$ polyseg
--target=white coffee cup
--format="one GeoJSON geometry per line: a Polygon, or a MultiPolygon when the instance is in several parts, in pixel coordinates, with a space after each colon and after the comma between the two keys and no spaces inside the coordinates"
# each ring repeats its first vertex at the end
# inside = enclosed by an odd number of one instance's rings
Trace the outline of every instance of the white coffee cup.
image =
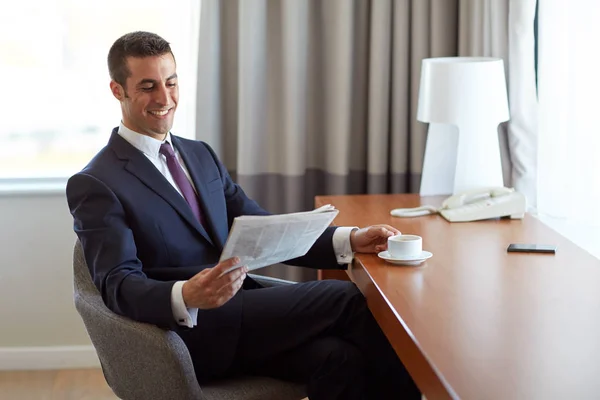
{"type": "Polygon", "coordinates": [[[422,239],[420,236],[407,234],[400,234],[388,238],[388,251],[391,256],[395,258],[407,258],[419,256],[422,252],[422,239]]]}

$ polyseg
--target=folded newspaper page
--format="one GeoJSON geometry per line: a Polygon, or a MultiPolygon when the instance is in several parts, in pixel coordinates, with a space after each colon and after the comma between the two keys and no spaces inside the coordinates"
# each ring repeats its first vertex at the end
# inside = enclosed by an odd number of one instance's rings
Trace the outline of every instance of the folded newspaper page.
{"type": "Polygon", "coordinates": [[[249,215],[235,218],[223,251],[220,258],[220,262],[235,256],[240,257],[240,263],[226,271],[227,272],[244,265],[250,270],[256,269],[305,255],[319,237],[331,223],[339,211],[329,204],[311,211],[276,215],[258,216],[249,215]]]}

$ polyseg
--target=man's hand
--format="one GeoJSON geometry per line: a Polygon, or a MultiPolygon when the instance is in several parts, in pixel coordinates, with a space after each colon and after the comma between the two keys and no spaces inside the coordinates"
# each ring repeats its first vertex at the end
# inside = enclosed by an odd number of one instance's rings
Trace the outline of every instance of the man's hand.
{"type": "Polygon", "coordinates": [[[350,241],[353,252],[366,253],[377,253],[386,250],[388,237],[400,234],[401,232],[397,229],[389,225],[385,225],[375,225],[357,230],[353,230],[350,235],[350,241]]]}
{"type": "Polygon", "coordinates": [[[233,257],[222,262],[211,268],[207,268],[203,270],[184,283],[182,289],[183,298],[187,308],[191,308],[208,309],[220,307],[234,296],[241,287],[248,270],[246,266],[235,269],[223,275],[226,270],[239,263],[238,257],[233,257]]]}

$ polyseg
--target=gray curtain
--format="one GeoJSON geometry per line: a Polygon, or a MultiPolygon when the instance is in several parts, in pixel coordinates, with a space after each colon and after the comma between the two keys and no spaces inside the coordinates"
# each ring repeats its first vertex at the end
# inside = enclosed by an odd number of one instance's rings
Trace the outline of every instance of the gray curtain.
{"type": "MultiPolygon", "coordinates": [[[[457,51],[458,0],[326,0],[205,0],[202,5],[198,79],[197,124],[198,139],[205,140],[213,146],[237,181],[247,193],[269,211],[276,213],[312,209],[315,195],[324,194],[418,192],[427,127],[415,119],[421,58],[456,55],[457,51]]],[[[262,271],[268,274],[298,280],[314,279],[316,271],[277,266],[262,271]]]]}
{"type": "MultiPolygon", "coordinates": [[[[246,193],[273,214],[312,209],[315,195],[333,194],[418,192],[426,138],[427,125],[415,121],[421,60],[428,57],[455,56],[460,55],[487,55],[505,51],[506,8],[494,15],[493,0],[205,0],[202,5],[198,75],[197,122],[198,138],[211,144],[246,193]],[[500,30],[498,35],[487,36],[490,24],[500,30]],[[472,42],[472,34],[482,35],[479,41],[472,42]],[[489,9],[479,10],[484,2],[489,9]]],[[[291,267],[275,266],[262,271],[267,274],[298,280],[314,279],[316,272],[291,267]]]]}
{"type": "Polygon", "coordinates": [[[484,56],[499,57],[504,60],[506,72],[510,113],[510,120],[499,127],[499,133],[505,186],[510,186],[526,195],[530,210],[535,210],[537,202],[537,156],[538,124],[538,105],[536,83],[536,49],[534,28],[537,0],[459,0],[459,56],[484,56]]]}
{"type": "Polygon", "coordinates": [[[212,144],[247,193],[272,212],[286,212],[311,209],[316,194],[377,193],[418,191],[424,149],[426,126],[415,120],[420,68],[420,61],[423,57],[454,55],[457,50],[457,1],[319,0],[208,0],[203,3],[201,23],[197,126],[200,138],[212,144]]]}

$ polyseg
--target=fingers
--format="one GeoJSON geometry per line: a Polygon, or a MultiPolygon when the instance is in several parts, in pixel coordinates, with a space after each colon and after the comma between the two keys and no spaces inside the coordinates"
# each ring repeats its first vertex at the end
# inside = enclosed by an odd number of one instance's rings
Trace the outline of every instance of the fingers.
{"type": "Polygon", "coordinates": [[[379,252],[387,250],[387,243],[385,244],[376,245],[375,248],[376,251],[379,252]]]}
{"type": "Polygon", "coordinates": [[[389,225],[384,225],[382,226],[387,233],[386,235],[389,236],[400,235],[401,233],[399,230],[389,225]]]}
{"type": "Polygon", "coordinates": [[[374,226],[373,226],[371,231],[373,235],[373,236],[387,239],[388,237],[401,234],[401,232],[397,229],[389,225],[376,225],[374,226]]]}
{"type": "MultiPolygon", "coordinates": [[[[245,272],[237,274],[237,276],[219,289],[216,294],[223,300],[222,304],[229,300],[232,297],[240,290],[246,277],[246,273],[245,272]]],[[[234,275],[232,273],[226,275],[234,275]]],[[[242,270],[242,268],[239,269],[242,270]]]]}
{"type": "Polygon", "coordinates": [[[232,267],[237,266],[240,262],[239,257],[233,257],[215,265],[212,269],[211,267],[207,276],[208,279],[217,279],[220,277],[228,270],[232,267]]]}
{"type": "Polygon", "coordinates": [[[381,227],[379,228],[380,232],[380,236],[383,238],[386,238],[392,236],[394,236],[395,233],[385,227],[381,227]]]}
{"type": "Polygon", "coordinates": [[[216,287],[217,291],[224,287],[232,285],[236,281],[241,279],[242,282],[245,279],[247,270],[248,270],[246,266],[242,266],[237,268],[230,272],[226,273],[218,278],[216,282],[216,287]]]}
{"type": "Polygon", "coordinates": [[[230,271],[226,272],[229,268],[237,266],[240,260],[236,257],[234,257],[216,265],[215,267],[206,269],[200,272],[188,281],[189,285],[184,284],[184,288],[190,289],[184,295],[184,300],[188,306],[203,309],[209,309],[219,307],[231,299],[241,287],[246,276],[248,269],[246,266],[241,266],[230,271]]]}
{"type": "Polygon", "coordinates": [[[375,248],[375,252],[379,252],[387,250],[387,240],[389,237],[401,234],[399,230],[389,225],[378,225],[373,227],[376,228],[376,239],[373,241],[376,243],[375,248]]]}

